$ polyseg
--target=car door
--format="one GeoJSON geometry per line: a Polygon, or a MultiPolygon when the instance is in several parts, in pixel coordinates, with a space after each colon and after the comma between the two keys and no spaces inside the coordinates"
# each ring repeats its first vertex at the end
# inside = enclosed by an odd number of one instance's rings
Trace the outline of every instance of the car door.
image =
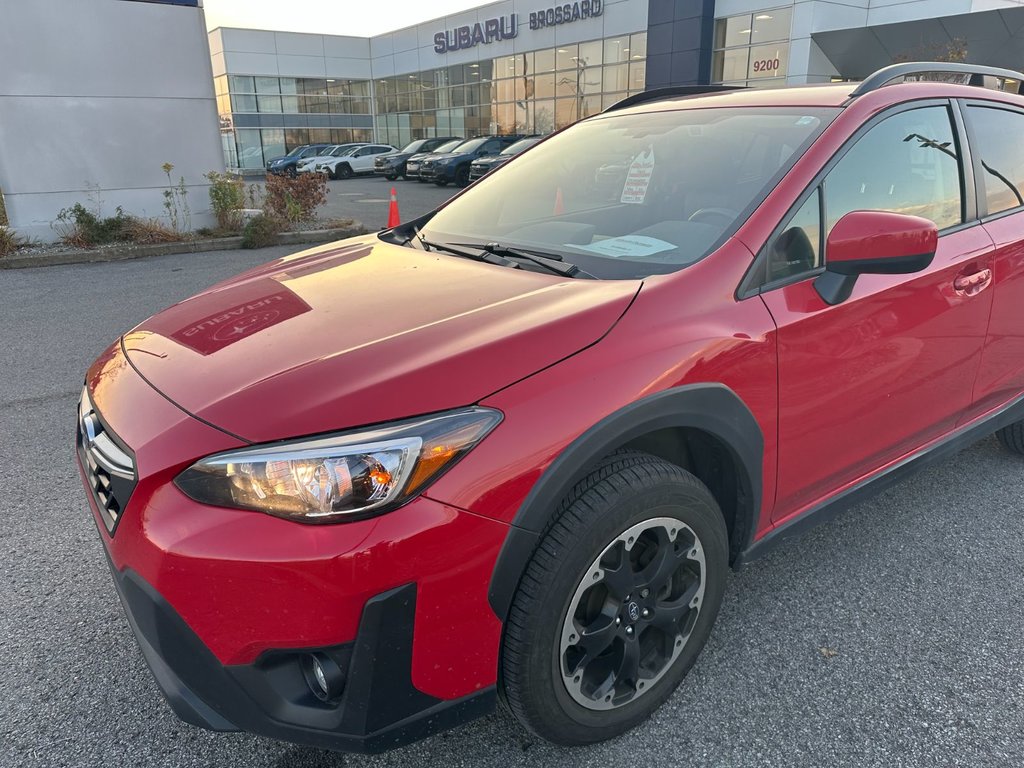
{"type": "Polygon", "coordinates": [[[974,418],[1019,396],[1024,388],[1024,253],[1024,109],[989,101],[970,101],[962,104],[974,159],[979,208],[984,228],[994,241],[995,251],[992,266],[993,292],[991,317],[971,409],[963,420],[974,418]]]}
{"type": "Polygon", "coordinates": [[[371,146],[367,146],[358,149],[353,153],[349,164],[355,173],[362,173],[372,170],[375,151],[375,147],[371,146]]]}
{"type": "Polygon", "coordinates": [[[885,113],[860,130],[805,193],[765,247],[767,271],[761,297],[777,325],[779,406],[779,450],[775,522],[809,509],[823,499],[950,431],[970,404],[992,301],[992,291],[967,289],[967,282],[991,267],[992,241],[976,221],[972,180],[962,174],[964,148],[949,103],[930,103],[885,113]],[[940,231],[937,251],[929,268],[910,275],[860,275],[849,298],[831,307],[820,296],[813,282],[828,260],[827,235],[837,220],[852,210],[884,210],[920,216],[934,220],[940,231]]]}

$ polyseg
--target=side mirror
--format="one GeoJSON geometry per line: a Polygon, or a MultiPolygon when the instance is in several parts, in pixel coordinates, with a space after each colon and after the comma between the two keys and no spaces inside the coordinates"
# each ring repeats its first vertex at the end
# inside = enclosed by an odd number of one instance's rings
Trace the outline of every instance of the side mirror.
{"type": "Polygon", "coordinates": [[[854,211],[845,215],[835,224],[827,238],[825,271],[815,280],[814,285],[821,298],[830,305],[840,304],[849,297],[859,274],[910,274],[926,269],[936,253],[938,236],[937,227],[932,221],[920,217],[884,211],[854,211]]]}

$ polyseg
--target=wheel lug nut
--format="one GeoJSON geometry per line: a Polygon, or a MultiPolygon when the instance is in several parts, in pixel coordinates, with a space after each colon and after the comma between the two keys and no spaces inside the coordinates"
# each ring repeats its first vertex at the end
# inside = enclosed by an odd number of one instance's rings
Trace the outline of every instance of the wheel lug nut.
{"type": "Polygon", "coordinates": [[[641,598],[646,598],[648,597],[650,592],[649,589],[646,589],[646,588],[642,590],[640,594],[641,598]]]}
{"type": "Polygon", "coordinates": [[[632,635],[634,631],[632,626],[627,626],[625,632],[628,635],[632,635]]]}
{"type": "Polygon", "coordinates": [[[615,622],[616,626],[620,625],[621,623],[621,619],[620,617],[616,617],[615,622]]]}
{"type": "Polygon", "coordinates": [[[650,615],[650,610],[645,608],[640,615],[644,618],[648,618],[650,615]]]}

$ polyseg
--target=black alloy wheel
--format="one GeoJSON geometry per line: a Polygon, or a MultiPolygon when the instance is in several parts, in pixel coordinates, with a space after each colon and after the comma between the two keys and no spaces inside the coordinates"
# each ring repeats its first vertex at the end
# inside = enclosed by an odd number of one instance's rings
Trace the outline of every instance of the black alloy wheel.
{"type": "Polygon", "coordinates": [[[706,643],[723,598],[728,566],[728,535],[721,510],[707,487],[687,470],[650,454],[624,449],[598,461],[559,504],[520,580],[506,622],[502,648],[500,691],[516,718],[538,736],[561,745],[583,745],[612,738],[638,725],[660,706],[680,684],[706,643]]]}
{"type": "Polygon", "coordinates": [[[351,166],[346,163],[341,163],[336,168],[335,178],[340,179],[349,179],[354,175],[351,166]]]}
{"type": "Polygon", "coordinates": [[[458,168],[455,175],[455,184],[460,187],[464,187],[468,185],[469,181],[469,166],[463,166],[458,168]]]}

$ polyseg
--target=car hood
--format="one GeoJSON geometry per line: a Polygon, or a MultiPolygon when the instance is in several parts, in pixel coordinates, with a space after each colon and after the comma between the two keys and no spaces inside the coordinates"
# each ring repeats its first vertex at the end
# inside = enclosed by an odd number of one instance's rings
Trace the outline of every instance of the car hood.
{"type": "Polygon", "coordinates": [[[596,342],[616,323],[640,288],[634,281],[573,280],[526,270],[517,270],[385,243],[372,235],[285,257],[217,285],[150,318],[123,337],[124,352],[135,369],[161,393],[189,413],[242,439],[259,442],[343,429],[469,405],[596,342]]]}
{"type": "Polygon", "coordinates": [[[383,160],[404,160],[412,156],[412,153],[407,153],[395,152],[393,153],[387,153],[378,155],[376,159],[383,160]]]}

